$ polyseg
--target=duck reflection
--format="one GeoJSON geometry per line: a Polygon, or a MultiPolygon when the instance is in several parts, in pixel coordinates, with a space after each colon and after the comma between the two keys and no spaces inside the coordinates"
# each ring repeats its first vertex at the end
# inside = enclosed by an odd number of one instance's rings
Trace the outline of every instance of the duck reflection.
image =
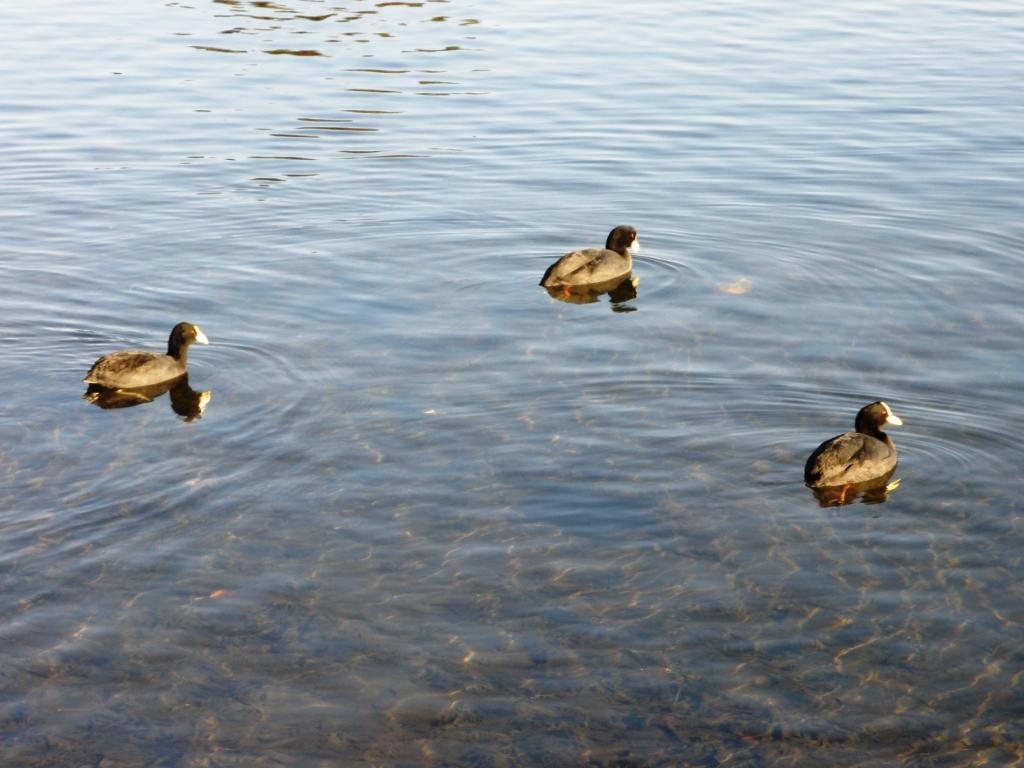
{"type": "Polygon", "coordinates": [[[191,388],[187,373],[179,378],[153,385],[135,388],[111,388],[96,384],[90,384],[82,398],[102,409],[126,408],[150,402],[168,392],[172,410],[185,421],[191,421],[202,416],[212,395],[211,391],[197,391],[191,388]]]}
{"type": "Polygon", "coordinates": [[[900,484],[900,479],[890,480],[895,471],[895,468],[884,476],[860,483],[837,486],[830,486],[810,488],[821,508],[847,505],[859,502],[866,504],[879,504],[885,502],[889,494],[897,489],[900,484]]]}
{"type": "Polygon", "coordinates": [[[608,294],[611,304],[611,310],[618,312],[629,312],[636,311],[636,307],[624,305],[638,296],[637,288],[640,278],[634,278],[630,273],[624,277],[620,276],[608,281],[586,285],[570,286],[544,287],[551,297],[563,302],[577,304],[586,304],[598,302],[602,295],[608,294]]]}

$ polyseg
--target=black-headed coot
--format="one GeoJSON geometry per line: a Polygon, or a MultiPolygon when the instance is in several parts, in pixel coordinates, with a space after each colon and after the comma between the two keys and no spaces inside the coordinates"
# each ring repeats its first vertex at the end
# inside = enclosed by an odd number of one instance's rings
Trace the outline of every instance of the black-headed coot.
{"type": "Polygon", "coordinates": [[[114,352],[99,358],[82,381],[110,388],[129,389],[149,386],[180,377],[187,372],[187,349],[194,342],[209,344],[208,339],[198,326],[183,322],[178,324],[172,329],[168,342],[167,354],[131,350],[114,352]]]}
{"type": "Polygon", "coordinates": [[[887,424],[899,426],[902,422],[883,401],[876,401],[862,408],[857,414],[854,432],[847,432],[825,441],[811,454],[806,463],[804,473],[805,483],[812,488],[847,485],[864,482],[884,476],[895,468],[897,461],[897,452],[892,440],[880,427],[887,424]]]}
{"type": "Polygon", "coordinates": [[[575,251],[566,254],[548,268],[539,285],[549,288],[553,288],[589,285],[603,282],[628,275],[632,268],[632,254],[640,251],[636,228],[623,225],[613,229],[609,234],[604,248],[589,248],[575,251]]]}

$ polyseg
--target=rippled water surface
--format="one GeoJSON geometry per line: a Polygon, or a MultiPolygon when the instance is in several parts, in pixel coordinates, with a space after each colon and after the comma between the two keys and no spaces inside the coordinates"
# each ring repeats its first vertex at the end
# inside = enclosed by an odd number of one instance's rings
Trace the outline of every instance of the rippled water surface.
{"type": "Polygon", "coordinates": [[[85,4],[43,0],[3,8],[0,106],[0,363],[6,388],[0,415],[0,758],[3,766],[296,766],[1024,765],[1024,615],[1021,459],[1024,313],[1024,11],[1018,2],[593,2],[202,2],[85,4]],[[902,417],[897,489],[819,500],[801,483],[804,458],[821,440],[851,428],[858,407],[881,397],[902,417]],[[212,344],[191,350],[189,385],[128,408],[86,401],[81,378],[97,356],[121,348],[160,349],[178,320],[200,323],[212,344]],[[636,291],[563,298],[536,285],[546,266],[568,249],[597,244],[619,222],[640,230],[636,291]]]}

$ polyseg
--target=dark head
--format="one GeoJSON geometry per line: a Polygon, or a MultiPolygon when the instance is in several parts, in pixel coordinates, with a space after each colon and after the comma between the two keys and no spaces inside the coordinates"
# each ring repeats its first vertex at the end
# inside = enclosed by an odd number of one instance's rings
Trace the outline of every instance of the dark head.
{"type": "Polygon", "coordinates": [[[182,361],[187,353],[187,347],[196,341],[202,344],[209,344],[208,339],[198,326],[183,322],[178,324],[173,328],[168,341],[168,355],[182,361]]]}
{"type": "Polygon", "coordinates": [[[883,435],[881,427],[887,425],[902,426],[902,421],[892,411],[887,404],[881,401],[876,401],[862,408],[858,413],[856,419],[856,431],[862,433],[874,436],[883,435]]]}
{"type": "Polygon", "coordinates": [[[637,231],[634,227],[626,225],[620,225],[613,229],[608,236],[605,247],[622,255],[626,255],[627,251],[635,253],[639,250],[639,245],[637,231]]]}

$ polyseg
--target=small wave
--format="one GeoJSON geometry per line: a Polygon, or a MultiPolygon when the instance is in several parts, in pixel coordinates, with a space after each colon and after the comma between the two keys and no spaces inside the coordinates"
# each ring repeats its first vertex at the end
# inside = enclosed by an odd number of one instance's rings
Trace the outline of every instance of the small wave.
{"type": "Polygon", "coordinates": [[[216,362],[197,359],[190,363],[191,376],[198,385],[208,381],[215,390],[216,420],[210,419],[212,424],[225,423],[224,432],[227,439],[244,442],[266,439],[267,435],[288,430],[294,426],[301,404],[307,397],[311,384],[310,377],[281,353],[264,347],[231,340],[219,341],[216,362]],[[244,372],[244,375],[218,377],[215,372],[222,370],[244,372]]]}
{"type": "Polygon", "coordinates": [[[671,291],[675,291],[678,284],[697,279],[702,280],[706,277],[700,266],[689,262],[684,262],[665,257],[650,254],[651,247],[644,243],[645,250],[635,257],[633,271],[634,275],[640,278],[642,290],[646,293],[655,294],[671,291]]]}

